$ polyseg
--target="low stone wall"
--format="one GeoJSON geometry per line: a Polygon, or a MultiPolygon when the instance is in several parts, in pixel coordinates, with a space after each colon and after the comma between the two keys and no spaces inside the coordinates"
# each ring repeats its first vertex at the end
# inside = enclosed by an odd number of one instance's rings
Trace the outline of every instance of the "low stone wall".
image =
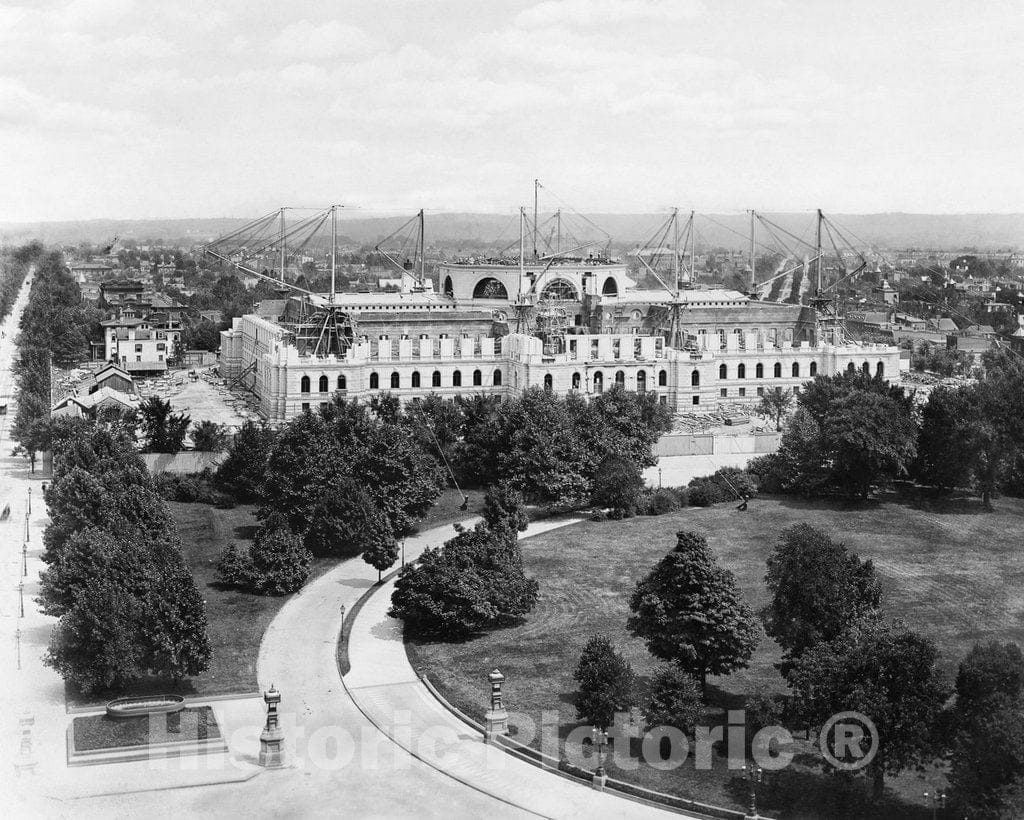
{"type": "Polygon", "coordinates": [[[224,452],[209,452],[186,451],[173,454],[159,453],[152,453],[140,454],[147,468],[152,475],[167,473],[183,475],[199,473],[206,469],[215,470],[228,454],[224,452]]]}
{"type": "Polygon", "coordinates": [[[781,437],[780,433],[751,433],[749,434],[723,435],[700,434],[692,435],[665,435],[660,438],[654,447],[655,455],[661,457],[730,454],[762,454],[774,452],[778,449],[781,437]]]}

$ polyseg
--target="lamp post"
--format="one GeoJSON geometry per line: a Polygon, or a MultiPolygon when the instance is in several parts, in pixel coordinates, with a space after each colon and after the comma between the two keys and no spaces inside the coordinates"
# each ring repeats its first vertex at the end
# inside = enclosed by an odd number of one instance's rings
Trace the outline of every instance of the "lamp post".
{"type": "Polygon", "coordinates": [[[659,478],[658,488],[661,489],[662,487],[662,468],[658,467],[658,480],[659,478]]]}
{"type": "Polygon", "coordinates": [[[755,820],[759,817],[756,802],[756,792],[757,786],[761,784],[763,779],[763,771],[761,767],[757,766],[744,764],[743,769],[743,774],[749,785],[750,802],[749,813],[745,816],[744,820],[755,820]]]}
{"type": "Polygon", "coordinates": [[[924,792],[925,799],[929,801],[932,808],[932,819],[936,820],[937,814],[939,808],[945,809],[947,804],[947,794],[943,791],[937,789],[930,792],[924,792]]]}
{"type": "Polygon", "coordinates": [[[20,627],[16,629],[16,646],[17,668],[19,670],[21,670],[21,653],[20,648],[21,636],[21,632],[20,627]]]}
{"type": "Polygon", "coordinates": [[[19,592],[19,617],[24,618],[24,599],[23,595],[24,591],[24,580],[20,580],[18,588],[19,592]]]}
{"type": "Polygon", "coordinates": [[[23,577],[27,577],[27,543],[23,543],[22,556],[23,559],[22,564],[22,573],[23,577]]]}
{"type": "Polygon", "coordinates": [[[604,749],[608,742],[608,734],[605,729],[595,726],[592,730],[592,741],[597,749],[597,765],[592,778],[592,784],[595,789],[603,790],[607,779],[606,771],[603,765],[604,759],[604,749]]]}
{"type": "Polygon", "coordinates": [[[30,486],[28,489],[28,505],[27,510],[28,514],[31,514],[31,505],[32,489],[30,486]]]}
{"type": "Polygon", "coordinates": [[[401,565],[403,569],[405,565],[405,538],[403,538],[401,542],[401,565]]]}
{"type": "Polygon", "coordinates": [[[485,742],[491,742],[499,735],[508,735],[508,730],[507,722],[508,714],[503,705],[502,692],[502,687],[505,677],[498,668],[494,668],[487,676],[490,686],[490,707],[485,714],[485,742]]]}
{"type": "Polygon", "coordinates": [[[25,519],[25,540],[26,542],[30,541],[30,521],[29,514],[26,510],[25,519]]]}

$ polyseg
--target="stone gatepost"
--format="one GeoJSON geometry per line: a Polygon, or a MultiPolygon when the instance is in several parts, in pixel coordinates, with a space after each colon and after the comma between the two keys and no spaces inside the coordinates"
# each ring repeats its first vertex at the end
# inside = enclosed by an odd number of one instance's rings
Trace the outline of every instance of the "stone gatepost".
{"type": "Polygon", "coordinates": [[[24,714],[19,718],[20,736],[20,746],[18,755],[13,763],[18,777],[35,773],[38,765],[38,761],[33,753],[31,732],[34,724],[34,717],[29,714],[24,714]]]}

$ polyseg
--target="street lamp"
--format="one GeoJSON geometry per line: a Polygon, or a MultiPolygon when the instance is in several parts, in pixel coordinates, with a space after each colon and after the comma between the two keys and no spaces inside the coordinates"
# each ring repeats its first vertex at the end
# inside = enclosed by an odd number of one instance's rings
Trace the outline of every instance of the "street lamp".
{"type": "Polygon", "coordinates": [[[23,543],[22,556],[23,559],[22,563],[23,577],[27,577],[27,543],[23,543]]]}
{"type": "Polygon", "coordinates": [[[17,662],[17,669],[21,671],[21,645],[20,647],[21,639],[21,632],[20,627],[16,629],[16,640],[17,662]]]}
{"type": "Polygon", "coordinates": [[[401,565],[403,569],[405,565],[405,538],[403,538],[401,544],[401,565]]]}
{"type": "Polygon", "coordinates": [[[755,820],[759,817],[756,802],[756,787],[761,784],[763,779],[763,772],[762,767],[744,764],[743,769],[743,774],[749,785],[750,803],[749,814],[745,816],[745,820],[755,820]]]}
{"type": "Polygon", "coordinates": [[[27,510],[28,514],[31,514],[31,505],[32,489],[30,486],[28,489],[28,508],[27,510]]]}
{"type": "Polygon", "coordinates": [[[594,772],[593,779],[594,788],[603,789],[606,779],[606,772],[603,765],[604,757],[604,749],[608,742],[608,733],[603,728],[595,727],[592,730],[592,740],[593,744],[597,749],[597,766],[594,772]]]}
{"type": "Polygon", "coordinates": [[[929,792],[924,792],[925,799],[929,801],[932,807],[932,819],[936,820],[938,808],[945,809],[947,804],[947,795],[944,791],[936,790],[929,792]]]}
{"type": "Polygon", "coordinates": [[[658,467],[658,477],[659,481],[658,486],[660,490],[662,487],[662,468],[658,467]]]}
{"type": "Polygon", "coordinates": [[[24,591],[24,581],[20,579],[18,588],[19,590],[19,607],[20,613],[19,617],[24,618],[24,599],[23,595],[24,591]]]}

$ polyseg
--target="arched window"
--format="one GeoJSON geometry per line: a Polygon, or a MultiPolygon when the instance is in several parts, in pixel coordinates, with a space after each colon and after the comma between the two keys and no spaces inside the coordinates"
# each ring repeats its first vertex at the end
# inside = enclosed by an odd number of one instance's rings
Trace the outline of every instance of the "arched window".
{"type": "Polygon", "coordinates": [[[370,389],[375,389],[379,388],[379,375],[375,372],[371,372],[369,379],[369,385],[370,389]]]}
{"type": "Polygon", "coordinates": [[[443,288],[443,293],[447,296],[453,296],[453,285],[452,280],[450,276],[446,276],[444,281],[443,288]]]}
{"type": "Polygon", "coordinates": [[[618,294],[618,289],[616,280],[612,277],[607,277],[602,286],[602,295],[614,296],[618,294]]]}
{"type": "Polygon", "coordinates": [[[773,374],[775,378],[782,378],[782,366],[780,362],[775,362],[773,370],[773,374]]]}
{"type": "Polygon", "coordinates": [[[696,387],[700,387],[700,374],[698,370],[694,369],[691,374],[691,386],[696,387]]]}
{"type": "Polygon", "coordinates": [[[558,278],[552,281],[544,287],[541,293],[541,299],[560,301],[578,301],[578,296],[577,291],[573,284],[566,280],[558,278]]]}
{"type": "Polygon", "coordinates": [[[742,363],[737,366],[737,379],[745,379],[745,375],[746,371],[745,368],[745,364],[742,363]]]}
{"type": "Polygon", "coordinates": [[[797,378],[800,376],[800,367],[799,362],[793,362],[792,367],[792,377],[797,378]]]}
{"type": "Polygon", "coordinates": [[[497,279],[492,277],[487,277],[479,281],[474,288],[473,295],[473,299],[508,299],[508,294],[504,284],[497,279]]]}
{"type": "Polygon", "coordinates": [[[757,363],[755,370],[755,375],[758,380],[764,378],[764,367],[762,363],[757,363]]]}
{"type": "Polygon", "coordinates": [[[455,387],[460,387],[462,383],[461,371],[457,370],[452,373],[452,385],[455,387]]]}
{"type": "Polygon", "coordinates": [[[390,382],[390,387],[393,389],[398,389],[400,386],[400,377],[398,371],[391,373],[390,382]]]}
{"type": "Polygon", "coordinates": [[[502,370],[495,370],[493,376],[493,386],[502,386],[502,370]]]}
{"type": "Polygon", "coordinates": [[[854,363],[850,361],[847,368],[847,372],[852,375],[856,372],[856,367],[854,363]]]}
{"type": "Polygon", "coordinates": [[[474,386],[482,386],[482,372],[479,370],[474,370],[472,377],[472,382],[474,386]]]}
{"type": "Polygon", "coordinates": [[[574,372],[572,376],[572,389],[576,390],[580,389],[581,383],[581,376],[579,372],[574,372]]]}
{"type": "Polygon", "coordinates": [[[432,375],[432,387],[441,387],[441,375],[440,371],[434,371],[432,375]]]}
{"type": "Polygon", "coordinates": [[[321,393],[325,393],[329,391],[329,378],[325,375],[321,375],[318,381],[318,391],[321,393]]]}
{"type": "Polygon", "coordinates": [[[549,374],[545,374],[543,383],[544,391],[551,392],[553,388],[553,379],[550,373],[549,374]]]}
{"type": "Polygon", "coordinates": [[[595,393],[603,393],[603,375],[600,371],[594,372],[593,381],[593,389],[595,393]]]}
{"type": "Polygon", "coordinates": [[[862,372],[866,375],[870,375],[870,366],[869,364],[866,360],[862,365],[862,372]]]}
{"type": "Polygon", "coordinates": [[[345,390],[347,387],[347,381],[345,375],[339,375],[337,378],[337,390],[345,390]]]}
{"type": "Polygon", "coordinates": [[[311,383],[310,379],[308,375],[301,376],[300,385],[300,391],[303,393],[309,393],[311,388],[311,383]]]}
{"type": "Polygon", "coordinates": [[[883,379],[885,370],[884,368],[884,364],[882,361],[878,361],[876,368],[876,376],[883,379]]]}
{"type": "Polygon", "coordinates": [[[625,375],[624,371],[616,371],[615,378],[615,385],[619,387],[625,387],[625,375]]]}
{"type": "Polygon", "coordinates": [[[637,392],[646,392],[647,376],[646,371],[639,370],[636,375],[636,388],[637,392]]]}
{"type": "Polygon", "coordinates": [[[663,387],[667,385],[667,371],[663,369],[659,371],[658,378],[658,385],[663,387]]]}
{"type": "Polygon", "coordinates": [[[809,367],[809,373],[812,378],[817,375],[817,363],[812,361],[809,367]]]}
{"type": "Polygon", "coordinates": [[[724,363],[719,366],[719,379],[727,379],[727,365],[724,363]]]}
{"type": "Polygon", "coordinates": [[[414,388],[419,388],[421,385],[421,377],[419,371],[414,371],[411,376],[411,386],[414,388]]]}

